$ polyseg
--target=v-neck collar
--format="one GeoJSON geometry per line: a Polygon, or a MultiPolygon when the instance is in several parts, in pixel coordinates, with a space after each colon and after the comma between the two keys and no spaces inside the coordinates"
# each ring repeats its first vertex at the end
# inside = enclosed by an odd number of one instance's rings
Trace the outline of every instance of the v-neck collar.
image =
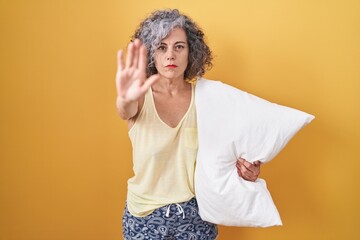
{"type": "Polygon", "coordinates": [[[193,104],[194,98],[194,86],[195,85],[191,84],[191,100],[187,110],[181,119],[177,124],[175,127],[170,126],[170,125],[163,121],[159,115],[157,110],[156,107],[152,89],[150,86],[150,96],[154,110],[155,113],[160,122],[169,128],[173,129],[177,129],[181,124],[184,120],[190,111],[193,104]]]}

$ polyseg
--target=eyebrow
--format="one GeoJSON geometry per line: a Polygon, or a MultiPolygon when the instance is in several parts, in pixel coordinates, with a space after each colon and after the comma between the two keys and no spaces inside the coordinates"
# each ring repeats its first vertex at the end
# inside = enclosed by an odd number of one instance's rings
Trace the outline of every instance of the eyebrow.
{"type": "MultiPolygon", "coordinates": [[[[178,41],[174,43],[176,44],[175,45],[180,43],[185,44],[187,43],[183,41],[178,41]]],[[[166,43],[162,42],[161,41],[160,45],[168,45],[166,43]]]]}

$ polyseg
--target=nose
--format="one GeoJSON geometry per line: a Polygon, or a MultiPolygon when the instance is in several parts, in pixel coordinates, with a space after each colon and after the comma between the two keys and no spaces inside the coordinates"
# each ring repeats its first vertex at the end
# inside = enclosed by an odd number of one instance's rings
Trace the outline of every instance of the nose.
{"type": "Polygon", "coordinates": [[[175,51],[174,53],[173,49],[169,48],[166,55],[166,59],[169,60],[174,60],[175,58],[175,51]]]}

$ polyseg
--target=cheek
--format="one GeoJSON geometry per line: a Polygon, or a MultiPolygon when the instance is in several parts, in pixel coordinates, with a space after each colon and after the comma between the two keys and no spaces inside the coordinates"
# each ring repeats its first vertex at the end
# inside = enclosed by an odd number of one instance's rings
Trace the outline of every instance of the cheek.
{"type": "Polygon", "coordinates": [[[184,57],[183,62],[186,68],[188,65],[189,61],[188,57],[190,56],[187,55],[185,56],[184,57]]]}
{"type": "Polygon", "coordinates": [[[184,63],[186,63],[186,66],[188,64],[189,60],[189,53],[188,50],[186,54],[184,54],[184,63]]]}
{"type": "Polygon", "coordinates": [[[157,55],[155,56],[154,57],[154,63],[156,68],[158,68],[161,64],[161,58],[157,55]]]}
{"type": "Polygon", "coordinates": [[[158,54],[154,56],[155,65],[158,66],[158,65],[161,66],[164,61],[164,54],[158,54]]]}

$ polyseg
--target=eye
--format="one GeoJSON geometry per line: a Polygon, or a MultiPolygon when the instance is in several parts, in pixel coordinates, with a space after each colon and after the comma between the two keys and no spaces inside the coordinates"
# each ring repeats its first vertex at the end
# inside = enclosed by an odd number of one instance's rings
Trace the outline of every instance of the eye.
{"type": "Polygon", "coordinates": [[[176,45],[175,48],[179,50],[182,49],[184,49],[186,47],[182,45],[176,45]]]}
{"type": "Polygon", "coordinates": [[[160,46],[156,49],[162,51],[166,50],[166,47],[161,45],[162,46],[160,46]]]}

